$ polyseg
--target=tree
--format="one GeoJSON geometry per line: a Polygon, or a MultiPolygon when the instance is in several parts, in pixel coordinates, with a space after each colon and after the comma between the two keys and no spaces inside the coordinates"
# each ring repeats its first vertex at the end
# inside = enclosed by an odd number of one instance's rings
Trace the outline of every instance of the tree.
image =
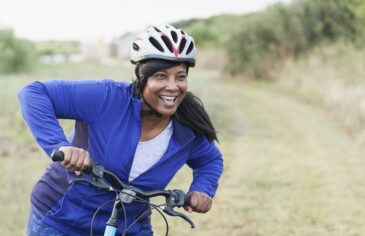
{"type": "Polygon", "coordinates": [[[0,73],[15,73],[29,70],[31,69],[36,57],[36,53],[35,48],[32,42],[26,40],[18,39],[14,36],[14,33],[10,30],[0,30],[0,73]]]}

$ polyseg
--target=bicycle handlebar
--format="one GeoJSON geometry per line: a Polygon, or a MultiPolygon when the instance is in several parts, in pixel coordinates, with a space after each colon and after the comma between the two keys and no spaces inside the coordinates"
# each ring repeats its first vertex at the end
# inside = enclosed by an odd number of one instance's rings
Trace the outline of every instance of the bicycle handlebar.
{"type": "MultiPolygon", "coordinates": [[[[70,181],[70,184],[76,183],[80,183],[92,185],[100,190],[109,191],[114,191],[118,192],[119,198],[122,202],[126,203],[130,203],[136,199],[141,198],[150,198],[154,197],[161,196],[165,197],[166,203],[165,207],[162,210],[167,214],[171,216],[176,216],[180,217],[186,221],[191,225],[191,229],[196,227],[190,218],[183,214],[174,210],[175,207],[179,207],[179,208],[188,204],[188,196],[181,190],[176,189],[172,190],[162,190],[150,191],[146,192],[132,186],[124,184],[115,174],[111,172],[106,170],[102,165],[95,161],[92,161],[91,167],[82,173],[89,174],[94,177],[93,180],[82,178],[75,178],[70,181]]],[[[64,153],[58,150],[54,150],[51,155],[52,161],[64,161],[64,153]]]]}

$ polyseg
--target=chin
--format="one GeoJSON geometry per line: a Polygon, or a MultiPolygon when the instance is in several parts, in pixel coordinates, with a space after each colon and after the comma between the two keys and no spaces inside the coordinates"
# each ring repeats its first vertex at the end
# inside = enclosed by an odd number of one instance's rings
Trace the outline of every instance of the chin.
{"type": "Polygon", "coordinates": [[[168,110],[164,109],[162,110],[157,110],[161,115],[166,116],[172,116],[176,113],[177,109],[172,110],[168,110]]]}

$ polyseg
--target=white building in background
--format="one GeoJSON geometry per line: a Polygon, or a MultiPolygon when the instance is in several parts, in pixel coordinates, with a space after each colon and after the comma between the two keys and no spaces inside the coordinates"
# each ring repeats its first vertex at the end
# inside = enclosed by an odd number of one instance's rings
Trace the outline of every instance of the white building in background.
{"type": "Polygon", "coordinates": [[[103,61],[108,60],[110,57],[110,47],[108,43],[106,43],[102,40],[97,40],[97,41],[90,43],[82,43],[81,47],[81,51],[82,57],[84,60],[88,60],[103,61]]]}
{"type": "Polygon", "coordinates": [[[101,40],[96,41],[92,43],[83,43],[81,47],[81,52],[83,60],[90,60],[101,61],[106,62],[111,60],[118,59],[124,60],[129,59],[129,54],[131,45],[138,33],[139,32],[128,32],[113,40],[109,44],[101,40]]]}
{"type": "Polygon", "coordinates": [[[108,43],[102,40],[97,40],[93,42],[84,43],[80,43],[79,48],[80,46],[79,54],[57,54],[45,55],[41,56],[40,60],[44,63],[51,63],[72,62],[93,61],[97,61],[105,63],[112,62],[116,60],[125,60],[129,59],[129,54],[132,43],[137,35],[137,32],[128,32],[117,38],[108,43]]]}
{"type": "Polygon", "coordinates": [[[121,59],[129,59],[129,54],[132,43],[137,35],[139,33],[137,32],[128,32],[113,40],[110,45],[110,55],[112,58],[121,59]]]}

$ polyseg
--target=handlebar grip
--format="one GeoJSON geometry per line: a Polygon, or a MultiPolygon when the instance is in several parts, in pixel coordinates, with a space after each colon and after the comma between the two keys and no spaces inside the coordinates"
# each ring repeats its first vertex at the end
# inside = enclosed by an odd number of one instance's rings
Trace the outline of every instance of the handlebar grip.
{"type": "MultiPolygon", "coordinates": [[[[93,173],[95,176],[99,176],[101,179],[103,174],[104,169],[100,170],[100,165],[98,165],[95,161],[95,163],[91,160],[92,162],[90,163],[92,163],[89,168],[83,171],[83,173],[88,174],[90,174],[95,167],[96,171],[95,173],[93,173]],[[98,171],[101,172],[101,173],[96,172],[98,171]],[[93,166],[96,165],[96,167],[93,166]]],[[[62,162],[64,159],[64,155],[63,151],[58,150],[54,150],[51,155],[51,159],[55,162],[62,162]]]]}
{"type": "Polygon", "coordinates": [[[59,161],[60,162],[64,160],[64,154],[63,152],[58,150],[54,150],[51,155],[51,159],[56,162],[57,161],[59,161]]]}

